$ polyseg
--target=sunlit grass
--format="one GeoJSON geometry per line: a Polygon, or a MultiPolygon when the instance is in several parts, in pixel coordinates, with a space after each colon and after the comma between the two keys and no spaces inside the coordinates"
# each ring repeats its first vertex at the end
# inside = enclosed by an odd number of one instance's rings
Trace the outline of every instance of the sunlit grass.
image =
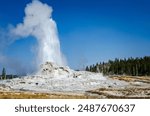
{"type": "Polygon", "coordinates": [[[25,92],[0,92],[0,99],[86,99],[97,98],[93,96],[89,96],[81,94],[76,94],[78,95],[72,94],[67,94],[51,93],[41,93],[25,92]]]}

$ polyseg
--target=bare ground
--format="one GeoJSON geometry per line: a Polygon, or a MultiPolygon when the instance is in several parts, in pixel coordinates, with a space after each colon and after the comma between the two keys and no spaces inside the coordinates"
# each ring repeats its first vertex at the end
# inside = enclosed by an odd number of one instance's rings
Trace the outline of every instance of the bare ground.
{"type": "Polygon", "coordinates": [[[130,83],[130,86],[123,88],[114,88],[108,87],[110,88],[98,88],[94,90],[90,90],[85,92],[84,94],[82,93],[77,94],[75,93],[65,93],[61,92],[53,93],[39,93],[33,92],[15,91],[9,91],[0,89],[0,99],[103,99],[101,98],[106,99],[106,98],[109,99],[150,99],[150,77],[141,77],[123,76],[111,76],[110,78],[128,82],[130,83]]]}
{"type": "Polygon", "coordinates": [[[124,88],[110,88],[112,87],[108,88],[99,88],[95,90],[92,90],[88,91],[88,93],[95,94],[96,94],[103,97],[103,98],[118,99],[116,98],[121,99],[150,99],[150,77],[143,77],[127,76],[111,76],[112,79],[115,79],[128,82],[130,83],[130,85],[124,88]]]}

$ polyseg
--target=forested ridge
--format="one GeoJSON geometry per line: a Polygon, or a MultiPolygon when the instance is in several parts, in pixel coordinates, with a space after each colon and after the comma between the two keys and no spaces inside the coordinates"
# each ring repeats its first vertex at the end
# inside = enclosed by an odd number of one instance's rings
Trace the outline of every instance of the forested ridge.
{"type": "Polygon", "coordinates": [[[150,76],[150,56],[144,56],[146,57],[138,58],[139,57],[135,58],[131,58],[133,57],[126,59],[127,58],[121,59],[116,58],[115,60],[110,60],[107,62],[102,62],[94,64],[90,66],[88,66],[86,67],[86,71],[97,72],[103,73],[105,75],[123,75],[140,76],[150,76]]]}

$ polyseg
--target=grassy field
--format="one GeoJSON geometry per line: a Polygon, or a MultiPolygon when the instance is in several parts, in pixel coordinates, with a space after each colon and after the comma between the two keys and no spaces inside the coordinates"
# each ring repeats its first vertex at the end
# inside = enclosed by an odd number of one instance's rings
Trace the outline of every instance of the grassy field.
{"type": "Polygon", "coordinates": [[[150,84],[150,76],[145,77],[147,76],[110,76],[111,78],[123,81],[130,82],[140,82],[150,84]]]}
{"type": "Polygon", "coordinates": [[[94,96],[90,96],[82,94],[76,94],[64,93],[66,94],[60,93],[41,93],[25,92],[0,92],[0,99],[93,99],[97,98],[94,96]]]}

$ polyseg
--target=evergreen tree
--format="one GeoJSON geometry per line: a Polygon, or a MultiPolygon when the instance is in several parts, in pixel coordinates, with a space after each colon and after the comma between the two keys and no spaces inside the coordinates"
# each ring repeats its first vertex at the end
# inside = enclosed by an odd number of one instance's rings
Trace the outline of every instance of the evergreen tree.
{"type": "Polygon", "coordinates": [[[6,71],[4,67],[2,70],[2,79],[6,79],[6,71]]]}
{"type": "Polygon", "coordinates": [[[90,71],[89,67],[87,66],[85,70],[88,71],[90,71]]]}
{"type": "Polygon", "coordinates": [[[92,65],[86,68],[86,70],[88,70],[92,72],[99,72],[104,74],[105,75],[123,75],[140,76],[149,76],[150,74],[150,56],[146,56],[142,58],[131,58],[133,57],[126,59],[117,59],[117,57],[114,61],[110,60],[107,62],[100,62],[98,65],[98,63],[94,65],[92,65]]]}
{"type": "Polygon", "coordinates": [[[13,79],[13,75],[11,73],[10,79],[13,79]]]}

